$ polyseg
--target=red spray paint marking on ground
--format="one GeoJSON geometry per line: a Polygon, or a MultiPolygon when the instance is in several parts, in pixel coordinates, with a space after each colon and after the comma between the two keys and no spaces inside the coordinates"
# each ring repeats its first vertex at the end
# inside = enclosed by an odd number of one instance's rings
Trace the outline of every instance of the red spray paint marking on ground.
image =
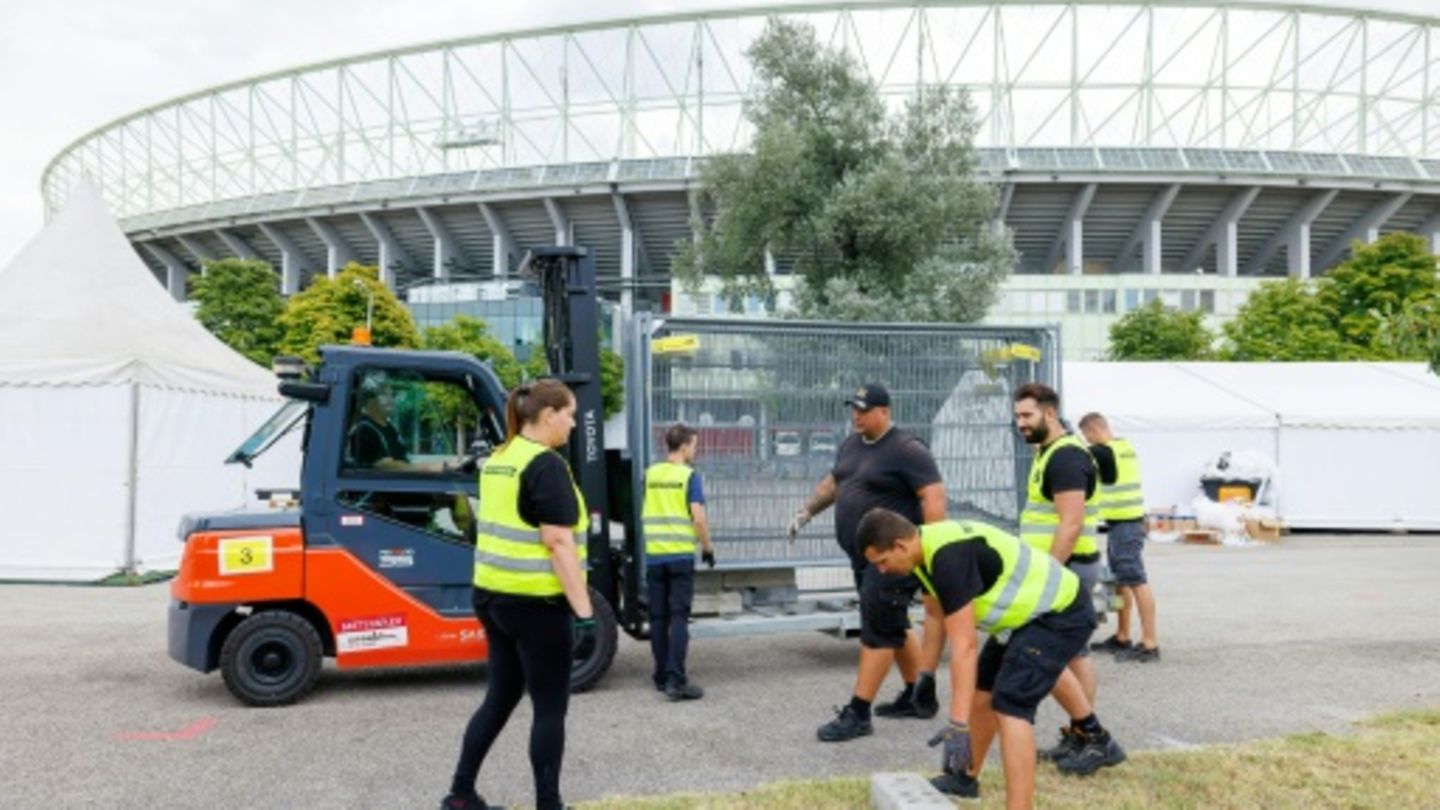
{"type": "Polygon", "coordinates": [[[135,732],[123,732],[117,735],[120,740],[161,741],[188,740],[200,736],[218,724],[218,720],[213,717],[204,717],[177,731],[169,732],[157,731],[135,732]]]}

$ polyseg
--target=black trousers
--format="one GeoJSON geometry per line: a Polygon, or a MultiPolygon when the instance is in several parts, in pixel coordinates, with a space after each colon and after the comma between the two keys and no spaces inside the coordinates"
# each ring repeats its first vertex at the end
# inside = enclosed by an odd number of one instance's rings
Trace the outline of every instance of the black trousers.
{"type": "Polygon", "coordinates": [[[685,663],[688,651],[689,636],[688,625],[692,606],[695,580],[695,564],[693,559],[652,564],[647,567],[647,585],[649,604],[650,638],[654,669],[652,677],[658,687],[671,682],[685,684],[687,677],[685,663]]]}
{"type": "Polygon", "coordinates": [[[564,747],[574,629],[573,615],[567,606],[539,601],[523,604],[489,599],[477,591],[475,610],[489,642],[489,680],[484,700],[467,725],[451,789],[454,794],[473,792],[482,762],[524,694],[528,691],[534,708],[529,749],[536,794],[536,806],[542,810],[563,807],[559,786],[564,747]]]}

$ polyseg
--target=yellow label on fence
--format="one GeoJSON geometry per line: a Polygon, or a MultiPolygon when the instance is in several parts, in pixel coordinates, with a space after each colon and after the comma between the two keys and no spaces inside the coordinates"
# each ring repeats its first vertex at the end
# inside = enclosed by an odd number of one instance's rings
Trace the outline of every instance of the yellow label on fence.
{"type": "Polygon", "coordinates": [[[273,568],[273,539],[269,536],[254,536],[222,539],[219,543],[219,574],[224,575],[248,574],[270,572],[273,568]]]}
{"type": "Polygon", "coordinates": [[[1038,362],[1042,359],[1042,354],[1039,348],[1021,343],[1015,343],[1010,345],[1009,352],[1012,357],[1028,360],[1034,362],[1038,362]]]}
{"type": "Polygon", "coordinates": [[[698,334],[681,334],[652,340],[651,350],[654,355],[675,354],[694,354],[699,348],[698,334]]]}

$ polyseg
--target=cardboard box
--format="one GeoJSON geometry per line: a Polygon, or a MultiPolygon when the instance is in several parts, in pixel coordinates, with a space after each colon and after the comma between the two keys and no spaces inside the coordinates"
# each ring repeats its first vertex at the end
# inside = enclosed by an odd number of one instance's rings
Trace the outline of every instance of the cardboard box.
{"type": "Polygon", "coordinates": [[[1187,544],[1208,545],[1222,545],[1221,535],[1218,531],[1206,529],[1193,529],[1182,534],[1182,541],[1187,544]]]}
{"type": "Polygon", "coordinates": [[[1253,540],[1265,542],[1278,542],[1283,534],[1283,526],[1278,520],[1271,518],[1264,518],[1260,519],[1245,519],[1246,534],[1253,540]]]}

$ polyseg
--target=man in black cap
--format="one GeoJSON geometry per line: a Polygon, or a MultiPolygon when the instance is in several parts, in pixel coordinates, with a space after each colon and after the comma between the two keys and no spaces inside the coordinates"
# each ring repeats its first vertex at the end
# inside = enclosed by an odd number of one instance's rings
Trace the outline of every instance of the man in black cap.
{"type": "Polygon", "coordinates": [[[839,710],[837,718],[816,730],[820,741],[841,742],[872,734],[871,706],[893,662],[898,664],[906,686],[895,701],[873,707],[878,716],[929,718],[937,712],[934,671],[944,639],[938,617],[931,626],[931,611],[927,610],[925,651],[909,628],[908,610],[921,586],[913,575],[890,576],[879,573],[857,549],[857,528],[862,517],[874,507],[889,509],[920,525],[945,519],[945,494],[940,472],[926,445],[915,436],[892,426],[890,393],[881,384],[867,383],[845,400],[851,411],[853,431],[838,448],[835,465],[796,513],[786,533],[793,540],[815,515],[834,504],[837,542],[850,558],[861,605],[861,651],[856,682],[850,702],[839,710]]]}

